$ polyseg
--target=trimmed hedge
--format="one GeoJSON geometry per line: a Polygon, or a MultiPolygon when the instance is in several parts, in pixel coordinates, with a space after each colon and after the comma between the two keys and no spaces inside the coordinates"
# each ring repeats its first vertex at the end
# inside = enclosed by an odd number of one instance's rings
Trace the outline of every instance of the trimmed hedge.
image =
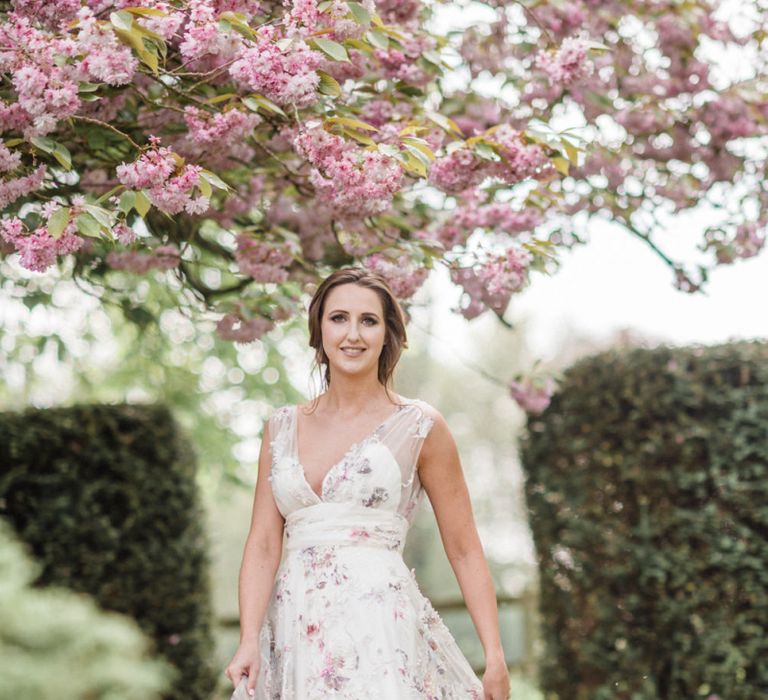
{"type": "Polygon", "coordinates": [[[607,352],[581,361],[567,371],[560,389],[543,415],[530,417],[522,448],[527,502],[540,570],[542,635],[545,646],[540,682],[547,698],[567,700],[757,700],[768,695],[768,345],[747,342],[711,347],[642,349],[607,352]]]}
{"type": "Polygon", "coordinates": [[[214,653],[207,545],[195,479],[196,464],[193,451],[166,407],[155,405],[88,405],[0,414],[0,515],[7,519],[43,566],[37,585],[60,585],[92,595],[102,608],[132,616],[154,641],[157,652],[180,670],[179,681],[165,697],[169,700],[203,700],[209,698],[219,673],[212,668],[214,653]]]}
{"type": "Polygon", "coordinates": [[[124,700],[158,700],[174,679],[174,669],[164,661],[148,657],[150,643],[132,618],[102,611],[89,596],[58,587],[35,589],[30,585],[39,572],[40,565],[31,560],[7,523],[0,518],[0,672],[0,700],[20,700],[28,697],[37,700],[105,700],[117,698],[124,700]]]}

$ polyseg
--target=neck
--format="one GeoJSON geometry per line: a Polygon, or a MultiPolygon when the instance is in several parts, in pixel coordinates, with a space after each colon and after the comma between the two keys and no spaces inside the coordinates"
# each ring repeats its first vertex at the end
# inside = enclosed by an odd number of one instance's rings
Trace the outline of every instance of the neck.
{"type": "Polygon", "coordinates": [[[322,396],[321,402],[326,410],[353,415],[368,410],[373,406],[392,403],[387,394],[384,387],[378,380],[377,374],[372,374],[365,377],[353,377],[336,373],[327,390],[322,396]]]}

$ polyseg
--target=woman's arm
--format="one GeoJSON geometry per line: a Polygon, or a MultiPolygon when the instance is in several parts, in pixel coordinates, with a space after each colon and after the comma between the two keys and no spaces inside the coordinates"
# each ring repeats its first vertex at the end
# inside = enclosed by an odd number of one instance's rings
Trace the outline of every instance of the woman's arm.
{"type": "Polygon", "coordinates": [[[446,554],[456,576],[465,601],[484,650],[487,666],[505,663],[498,622],[498,611],[494,585],[474,520],[469,493],[465,481],[456,444],[445,419],[438,411],[430,407],[434,424],[422,446],[418,463],[419,477],[433,507],[446,554]]]}
{"type": "Polygon", "coordinates": [[[260,629],[270,598],[274,582],[274,578],[281,559],[284,520],[277,508],[271,490],[271,484],[268,478],[271,465],[269,427],[265,421],[258,463],[258,473],[249,532],[245,544],[239,579],[240,640],[258,639],[260,629]]]}
{"type": "Polygon", "coordinates": [[[259,647],[260,630],[269,602],[282,553],[282,541],[284,521],[277,508],[272,493],[269,478],[271,463],[268,422],[264,424],[258,464],[258,472],[250,528],[245,544],[239,579],[240,645],[225,671],[235,687],[239,686],[243,677],[247,676],[246,692],[254,696],[257,677],[261,662],[261,651],[259,647]]]}

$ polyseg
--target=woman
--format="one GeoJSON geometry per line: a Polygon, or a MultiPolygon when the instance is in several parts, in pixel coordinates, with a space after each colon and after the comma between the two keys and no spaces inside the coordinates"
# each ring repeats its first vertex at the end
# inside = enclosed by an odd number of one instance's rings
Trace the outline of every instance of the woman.
{"type": "Polygon", "coordinates": [[[274,412],[264,427],[252,518],[240,572],[240,645],[225,672],[236,687],[232,700],[316,700],[324,698],[400,700],[440,698],[463,700],[508,700],[509,680],[499,633],[495,591],[474,522],[471,505],[455,443],[443,416],[426,402],[391,393],[392,373],[407,342],[403,313],[383,277],[361,267],[335,271],[320,284],[309,306],[310,343],[319,365],[324,366],[325,390],[310,406],[283,406],[274,412]],[[423,596],[401,556],[406,533],[425,491],[431,499],[445,549],[485,652],[486,668],[481,684],[430,602],[423,596]]]}

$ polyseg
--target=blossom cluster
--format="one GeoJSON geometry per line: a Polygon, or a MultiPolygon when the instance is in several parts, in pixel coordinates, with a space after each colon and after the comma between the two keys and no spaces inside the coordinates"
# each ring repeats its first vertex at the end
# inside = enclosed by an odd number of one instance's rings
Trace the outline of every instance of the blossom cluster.
{"type": "Polygon", "coordinates": [[[179,249],[175,244],[159,245],[151,251],[128,250],[118,251],[119,250],[110,251],[106,256],[106,263],[114,269],[126,271],[135,274],[145,274],[153,269],[166,270],[178,267],[181,261],[179,249]]]}
{"type": "Polygon", "coordinates": [[[509,392],[512,397],[525,412],[532,414],[540,414],[549,406],[555,387],[555,382],[550,376],[543,379],[536,379],[528,377],[511,380],[509,384],[509,392]]]}
{"type": "Polygon", "coordinates": [[[217,323],[216,329],[218,334],[222,339],[236,342],[247,343],[255,341],[271,330],[275,325],[273,320],[259,316],[247,318],[241,313],[226,313],[217,323]]]}
{"type": "Polygon", "coordinates": [[[58,238],[53,237],[46,227],[42,226],[28,233],[21,220],[15,217],[0,220],[0,238],[12,246],[19,255],[19,262],[26,269],[37,272],[43,272],[56,263],[59,256],[75,252],[82,248],[85,242],[77,233],[76,224],[70,223],[58,238]]]}
{"type": "Polygon", "coordinates": [[[508,184],[514,184],[528,178],[545,179],[551,176],[554,171],[550,160],[541,146],[534,143],[526,143],[523,134],[508,124],[503,124],[488,133],[485,139],[488,144],[494,148],[500,157],[495,161],[482,158],[467,147],[461,147],[434,161],[429,172],[429,181],[448,194],[457,194],[477,186],[487,177],[496,178],[508,184]]]}
{"type": "Polygon", "coordinates": [[[400,299],[410,298],[424,283],[428,275],[428,270],[417,266],[407,255],[400,255],[395,259],[391,259],[379,253],[366,257],[363,261],[364,266],[382,275],[387,281],[394,295],[400,299]]]}
{"type": "Polygon", "coordinates": [[[280,49],[278,29],[272,26],[264,26],[259,29],[257,42],[240,53],[238,58],[231,66],[229,70],[231,76],[239,85],[262,94],[279,105],[295,105],[300,108],[307,107],[317,99],[317,88],[319,81],[317,70],[321,62],[321,57],[319,53],[310,49],[301,39],[294,39],[286,49],[280,49]]]}
{"type": "Polygon", "coordinates": [[[288,277],[287,267],[293,260],[293,255],[286,249],[255,238],[247,233],[240,233],[236,239],[237,248],[235,256],[240,272],[251,277],[259,283],[278,283],[286,281],[288,277]]]}
{"type": "Polygon", "coordinates": [[[572,38],[566,38],[555,53],[545,51],[539,52],[535,60],[536,66],[546,74],[551,84],[564,87],[568,87],[592,74],[595,66],[588,60],[586,43],[580,40],[572,38]]]}
{"type": "MultiPolygon", "coordinates": [[[[79,83],[88,81],[101,82],[115,86],[123,85],[131,81],[139,64],[128,47],[119,42],[106,23],[95,18],[89,6],[78,9],[76,19],[79,31],[60,35],[35,27],[31,20],[37,18],[47,23],[68,15],[73,8],[70,3],[18,3],[16,10],[26,10],[26,14],[12,12],[6,21],[0,23],[0,71],[9,73],[16,97],[11,121],[0,120],[0,132],[9,128],[22,129],[25,138],[50,134],[59,122],[77,113],[83,104],[79,95],[79,83]]],[[[10,105],[2,105],[4,111],[10,105]]]]}
{"type": "MultiPolygon", "coordinates": [[[[39,189],[45,180],[46,170],[46,165],[41,165],[27,175],[0,181],[0,210],[5,208],[16,200],[29,194],[39,189]]],[[[5,160],[9,170],[17,160],[10,156],[5,160]]]]}
{"type": "Polygon", "coordinates": [[[462,287],[465,293],[464,303],[459,309],[463,316],[468,319],[474,318],[487,309],[491,309],[498,314],[502,314],[506,309],[513,294],[521,290],[528,280],[528,270],[532,257],[526,250],[510,247],[502,254],[491,254],[478,265],[467,267],[453,267],[450,272],[452,281],[462,287]]]}
{"type": "Polygon", "coordinates": [[[301,129],[294,139],[294,146],[297,153],[305,158],[311,165],[310,180],[314,187],[319,200],[328,204],[338,216],[358,219],[383,212],[391,206],[392,198],[402,185],[403,171],[397,160],[376,150],[364,150],[318,126],[301,129]]]}
{"type": "Polygon", "coordinates": [[[166,147],[160,146],[157,139],[152,139],[150,149],[145,152],[133,163],[123,163],[116,168],[117,177],[124,186],[138,190],[146,190],[150,201],[159,209],[169,214],[177,214],[184,210],[190,214],[201,214],[209,209],[209,199],[203,195],[194,196],[194,192],[200,183],[200,174],[202,170],[200,166],[188,164],[181,165],[179,157],[166,147]]]}

